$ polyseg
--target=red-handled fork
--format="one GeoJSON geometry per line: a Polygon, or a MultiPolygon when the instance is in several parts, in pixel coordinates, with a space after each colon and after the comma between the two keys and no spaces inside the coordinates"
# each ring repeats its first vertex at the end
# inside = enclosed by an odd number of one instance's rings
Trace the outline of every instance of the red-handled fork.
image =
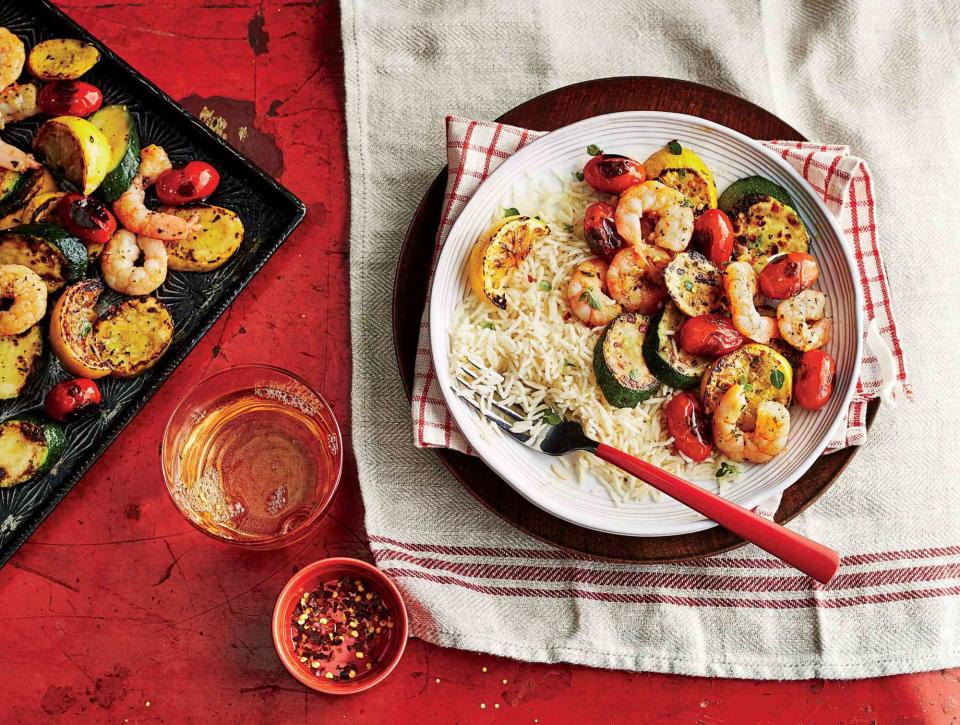
{"type": "Polygon", "coordinates": [[[828,583],[839,569],[840,557],[836,551],[794,532],[734,503],[664,470],[606,444],[598,442],[588,437],[579,423],[566,420],[550,426],[538,445],[526,434],[512,431],[512,423],[520,419],[519,415],[507,407],[495,405],[495,410],[510,420],[505,420],[490,412],[483,411],[459,390],[454,392],[478,412],[516,440],[552,456],[560,456],[574,451],[585,450],[618,467],[778,558],[820,582],[828,583]]]}

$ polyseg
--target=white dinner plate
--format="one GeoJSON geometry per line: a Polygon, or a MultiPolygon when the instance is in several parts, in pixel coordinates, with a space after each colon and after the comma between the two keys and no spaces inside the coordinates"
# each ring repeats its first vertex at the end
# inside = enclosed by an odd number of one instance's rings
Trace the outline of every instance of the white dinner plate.
{"type": "MultiPolygon", "coordinates": [[[[663,536],[697,532],[716,525],[671,499],[613,503],[603,487],[589,480],[578,483],[560,479],[551,469],[552,458],[502,436],[490,434],[490,425],[453,392],[449,370],[450,334],[454,313],[468,287],[467,262],[471,249],[499,208],[513,206],[513,195],[522,196],[521,188],[551,176],[576,173],[589,159],[585,148],[593,143],[610,153],[623,153],[641,160],[673,138],[696,151],[713,172],[719,192],[740,177],[762,175],[787,189],[797,203],[797,210],[811,233],[811,252],[818,260],[820,275],[817,287],[829,296],[835,336],[827,348],[838,364],[833,397],[821,411],[809,412],[792,405],[788,450],[766,465],[747,465],[737,480],[724,485],[724,496],[750,509],[798,480],[824,450],[834,428],[845,415],[859,378],[863,328],[861,295],[853,255],[836,220],[814,190],[784,159],[750,138],[718,124],[692,116],[639,110],[598,116],[561,128],[536,140],[505,161],[479,188],[452,228],[439,259],[430,297],[430,328],[432,351],[440,388],[459,428],[487,465],[532,503],[557,517],[591,529],[630,536],[663,536]]],[[[695,482],[716,491],[715,479],[695,482]]]]}

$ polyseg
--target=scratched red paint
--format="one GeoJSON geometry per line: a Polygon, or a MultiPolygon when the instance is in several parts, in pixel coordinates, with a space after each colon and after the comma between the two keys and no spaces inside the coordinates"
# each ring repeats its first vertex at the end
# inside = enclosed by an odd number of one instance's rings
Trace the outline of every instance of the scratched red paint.
{"type": "Polygon", "coordinates": [[[183,389],[207,373],[230,364],[269,360],[306,376],[330,400],[348,435],[349,395],[347,244],[348,206],[338,9],[335,2],[223,0],[147,2],[140,0],[63,0],[62,7],[169,93],[200,112],[205,98],[229,98],[209,107],[227,118],[227,134],[236,142],[240,125],[253,123],[240,147],[270,168],[309,206],[307,219],[147,407],[0,575],[0,722],[64,720],[91,722],[294,722],[326,717],[346,722],[398,722],[406,720],[556,722],[582,721],[781,722],[951,722],[960,717],[960,670],[851,682],[770,683],[617,673],[564,665],[534,665],[434,647],[414,639],[393,678],[366,694],[335,700],[308,692],[286,674],[271,648],[270,615],[276,594],[297,566],[330,554],[368,557],[353,461],[348,463],[340,492],[317,537],[292,549],[266,553],[239,552],[206,539],[180,518],[164,494],[157,454],[162,427],[183,389]]]}

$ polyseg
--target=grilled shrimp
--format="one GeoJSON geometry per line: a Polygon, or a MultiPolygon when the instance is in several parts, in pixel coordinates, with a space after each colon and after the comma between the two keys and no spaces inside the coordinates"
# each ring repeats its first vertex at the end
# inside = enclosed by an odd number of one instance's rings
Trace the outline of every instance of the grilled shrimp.
{"type": "Polygon", "coordinates": [[[41,168],[41,164],[30,154],[12,145],[0,140],[0,168],[16,171],[22,171],[28,169],[36,169],[41,168]]]}
{"type": "Polygon", "coordinates": [[[0,129],[4,128],[6,124],[20,121],[38,114],[37,87],[31,83],[26,84],[13,84],[0,91],[0,129]]]}
{"type": "Polygon", "coordinates": [[[743,335],[758,343],[766,344],[773,338],[778,337],[777,320],[762,315],[757,311],[754,300],[758,288],[757,275],[751,265],[745,262],[731,262],[725,268],[723,274],[723,287],[728,300],[734,327],[743,335]]]}
{"type": "Polygon", "coordinates": [[[566,298],[571,311],[580,321],[592,327],[605,325],[612,321],[622,310],[621,306],[609,297],[604,290],[608,266],[601,258],[592,258],[580,263],[571,276],[566,289],[566,298]]]}
{"type": "Polygon", "coordinates": [[[174,241],[184,238],[192,229],[195,222],[186,220],[177,216],[154,211],[147,208],[144,202],[146,189],[153,184],[162,173],[172,168],[169,158],[161,146],[150,145],[141,149],[141,161],[139,171],[128,189],[113,203],[113,210],[122,225],[128,230],[136,234],[165,241],[174,241]]]}
{"type": "Polygon", "coordinates": [[[610,264],[606,274],[606,281],[610,296],[616,301],[620,303],[625,311],[652,314],[668,296],[663,277],[663,267],[670,262],[670,255],[661,249],[644,244],[636,246],[628,246],[617,252],[610,264]]]}
{"type": "Polygon", "coordinates": [[[104,247],[100,256],[100,264],[107,285],[118,292],[133,296],[144,295],[153,291],[163,283],[167,275],[167,263],[168,257],[165,245],[162,241],[144,236],[138,236],[124,229],[116,232],[104,247]]]}
{"type": "Polygon", "coordinates": [[[714,442],[720,452],[731,460],[766,464],[785,449],[790,427],[790,413],[781,403],[769,400],[761,402],[757,410],[756,423],[753,431],[745,431],[740,428],[738,422],[747,405],[746,396],[742,384],[733,384],[722,396],[714,413],[712,422],[714,442]]]}
{"type": "Polygon", "coordinates": [[[17,264],[0,264],[0,335],[15,335],[24,332],[42,319],[46,312],[47,288],[41,277],[28,267],[17,264]]]}
{"type": "Polygon", "coordinates": [[[0,27],[0,89],[5,88],[15,82],[22,72],[26,57],[25,47],[22,41],[5,27],[0,27]]]}
{"type": "Polygon", "coordinates": [[[615,222],[618,234],[631,244],[639,245],[649,241],[659,247],[670,251],[679,252],[686,248],[692,236],[695,215],[682,193],[657,181],[647,181],[642,184],[630,187],[620,195],[615,214],[615,222]],[[647,239],[644,234],[644,217],[656,220],[653,231],[647,239]]]}
{"type": "Polygon", "coordinates": [[[781,335],[791,346],[805,352],[822,347],[831,341],[833,320],[825,317],[826,296],[822,291],[808,289],[793,297],[780,302],[777,308],[777,322],[781,335]]]}

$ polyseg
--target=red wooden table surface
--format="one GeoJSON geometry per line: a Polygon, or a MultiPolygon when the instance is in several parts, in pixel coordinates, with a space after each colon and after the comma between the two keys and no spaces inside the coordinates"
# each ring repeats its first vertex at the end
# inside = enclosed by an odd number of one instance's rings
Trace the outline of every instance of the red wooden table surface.
{"type": "Polygon", "coordinates": [[[240,552],[212,541],[190,527],[171,506],[163,490],[158,453],[163,425],[183,390],[202,376],[231,364],[266,361],[291,369],[316,384],[331,403],[349,440],[348,176],[344,141],[343,80],[337,4],[296,0],[62,0],[61,7],[192,112],[220,125],[233,143],[277,177],[307,204],[307,219],[144,410],[0,574],[0,722],[76,721],[93,722],[294,722],[328,718],[346,722],[458,721],[597,722],[628,720],[698,722],[954,722],[960,719],[960,669],[855,682],[752,682],[602,671],[567,665],[533,665],[411,641],[401,665],[388,681],[366,694],[336,699],[311,693],[288,676],[273,653],[269,619],[276,595],[296,567],[330,554],[368,558],[354,463],[350,460],[335,503],[313,539],[289,549],[266,553],[240,552]]]}

